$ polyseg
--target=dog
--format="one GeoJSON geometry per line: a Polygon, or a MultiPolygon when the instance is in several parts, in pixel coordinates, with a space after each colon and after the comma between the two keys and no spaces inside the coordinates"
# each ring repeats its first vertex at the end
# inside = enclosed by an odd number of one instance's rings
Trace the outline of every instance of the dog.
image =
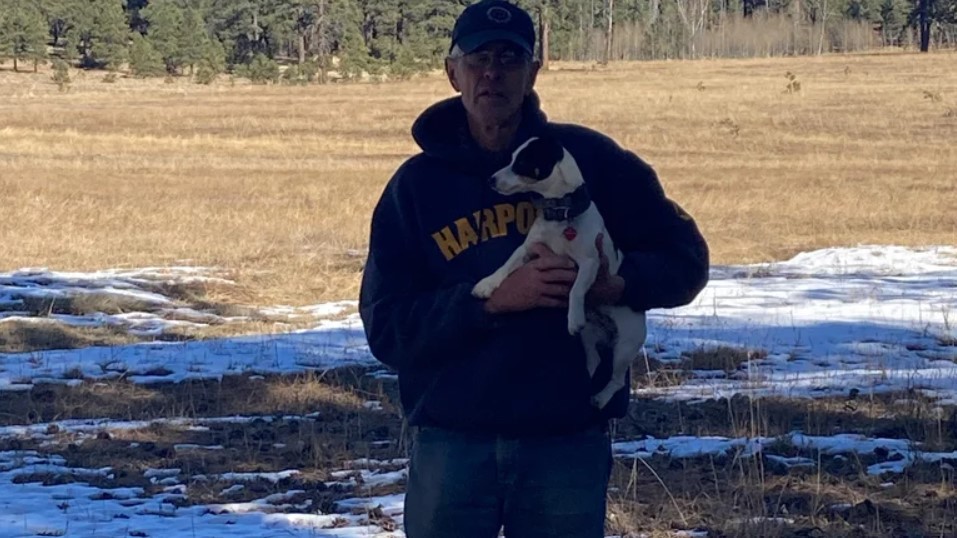
{"type": "Polygon", "coordinates": [[[601,262],[596,243],[598,236],[602,234],[601,250],[607,258],[609,274],[616,274],[623,256],[613,245],[601,215],[589,196],[584,179],[575,158],[553,137],[531,137],[514,151],[510,164],[493,174],[489,181],[492,188],[505,195],[526,192],[535,193],[536,217],[524,242],[500,268],[477,283],[472,290],[473,297],[488,298],[507,276],[526,262],[530,245],[541,241],[556,253],[571,257],[578,264],[578,272],[569,295],[567,325],[569,334],[581,336],[587,359],[588,374],[592,377],[601,361],[598,346],[604,344],[613,348],[613,363],[611,379],[603,389],[592,397],[591,403],[599,409],[604,408],[616,392],[625,386],[625,377],[629,367],[646,339],[646,314],[624,306],[608,305],[586,308],[585,296],[597,277],[601,262]]]}

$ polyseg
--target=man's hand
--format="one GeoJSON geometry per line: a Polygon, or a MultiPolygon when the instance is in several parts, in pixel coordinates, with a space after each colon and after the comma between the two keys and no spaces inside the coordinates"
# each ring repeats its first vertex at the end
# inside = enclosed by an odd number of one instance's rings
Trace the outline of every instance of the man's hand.
{"type": "Polygon", "coordinates": [[[578,273],[574,261],[565,256],[557,255],[541,242],[529,246],[529,252],[533,259],[517,269],[504,279],[500,285],[485,302],[485,310],[490,313],[517,312],[539,307],[556,308],[567,308],[569,292],[578,273]]]}
{"type": "Polygon", "coordinates": [[[613,275],[609,273],[609,264],[608,259],[602,248],[603,234],[599,234],[596,238],[595,244],[600,258],[600,265],[595,281],[586,296],[586,303],[592,305],[609,304],[617,304],[621,299],[624,292],[625,284],[624,279],[617,275],[613,275]]]}

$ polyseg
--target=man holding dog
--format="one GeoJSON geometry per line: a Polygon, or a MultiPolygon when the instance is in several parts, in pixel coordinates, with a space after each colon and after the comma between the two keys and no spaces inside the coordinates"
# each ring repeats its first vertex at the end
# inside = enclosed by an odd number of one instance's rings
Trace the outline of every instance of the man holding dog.
{"type": "Polygon", "coordinates": [[[567,333],[566,306],[576,269],[574,262],[540,244],[533,249],[535,258],[510,275],[486,301],[471,295],[474,284],[498,268],[522,242],[536,211],[528,197],[500,195],[488,186],[489,176],[510,162],[512,151],[531,136],[552,135],[576,158],[591,195],[625,261],[616,275],[603,268],[587,296],[592,303],[624,304],[641,311],[689,304],[706,284],[709,258],[707,245],[691,217],[666,196],[651,166],[604,135],[581,126],[549,123],[533,90],[539,66],[533,58],[536,32],[529,14],[504,0],[483,0],[466,8],[456,22],[445,70],[457,96],[431,105],[415,122],[411,133],[423,152],[407,160],[391,179],[373,213],[369,253],[360,294],[360,311],[373,355],[398,371],[401,402],[413,434],[410,472],[404,511],[405,533],[411,538],[494,538],[503,527],[508,538],[603,538],[607,490],[612,462],[608,421],[624,417],[630,399],[627,386],[604,409],[595,409],[589,398],[609,380],[609,360],[590,379],[580,339],[567,333]]]}

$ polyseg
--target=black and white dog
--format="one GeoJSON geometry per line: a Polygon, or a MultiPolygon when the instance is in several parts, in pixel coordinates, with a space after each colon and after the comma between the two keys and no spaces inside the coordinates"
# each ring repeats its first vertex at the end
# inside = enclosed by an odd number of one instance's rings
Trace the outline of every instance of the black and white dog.
{"type": "Polygon", "coordinates": [[[577,276],[569,295],[568,330],[571,335],[581,334],[587,357],[588,374],[592,377],[600,361],[598,344],[613,346],[613,371],[609,383],[592,398],[592,403],[599,408],[605,407],[614,394],[625,385],[625,374],[646,339],[646,315],[624,306],[602,305],[586,312],[585,295],[595,281],[600,265],[600,257],[595,245],[598,235],[603,234],[602,249],[608,260],[609,273],[616,274],[621,262],[621,254],[614,246],[605,227],[603,219],[588,194],[581,171],[571,154],[555,139],[534,137],[522,144],[514,153],[510,164],[493,175],[490,181],[494,189],[505,195],[529,191],[542,197],[535,201],[537,215],[525,241],[497,271],[477,283],[473,289],[473,296],[487,299],[508,275],[526,262],[529,246],[537,242],[545,243],[553,252],[571,257],[578,265],[577,276]]]}

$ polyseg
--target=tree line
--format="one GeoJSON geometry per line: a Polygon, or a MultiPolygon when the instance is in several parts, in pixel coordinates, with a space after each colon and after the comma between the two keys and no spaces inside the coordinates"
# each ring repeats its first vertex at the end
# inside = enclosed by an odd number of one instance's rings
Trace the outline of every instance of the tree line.
{"type": "MultiPolygon", "coordinates": [[[[211,81],[219,73],[228,72],[260,81],[324,82],[337,78],[386,75],[391,78],[404,78],[442,65],[454,19],[470,0],[0,0],[0,62],[10,61],[16,71],[50,61],[89,69],[126,70],[137,76],[192,76],[201,81],[211,81]]],[[[928,49],[957,43],[957,0],[516,0],[536,18],[540,36],[539,55],[545,64],[550,60],[581,60],[602,61],[712,57],[802,55],[896,46],[928,49]]]]}

